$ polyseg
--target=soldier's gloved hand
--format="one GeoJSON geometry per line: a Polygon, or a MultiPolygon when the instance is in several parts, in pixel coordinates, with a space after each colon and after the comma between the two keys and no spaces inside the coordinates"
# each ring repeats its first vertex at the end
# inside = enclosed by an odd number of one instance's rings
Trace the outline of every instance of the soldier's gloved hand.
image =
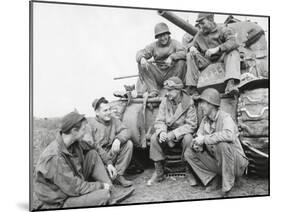
{"type": "Polygon", "coordinates": [[[167,137],[167,133],[165,132],[161,132],[159,136],[159,142],[161,143],[166,142],[167,137]]]}
{"type": "Polygon", "coordinates": [[[113,142],[111,149],[112,153],[116,154],[117,153],[120,151],[120,141],[117,139],[116,138],[113,142]]]}
{"type": "Polygon", "coordinates": [[[169,66],[173,65],[172,64],[172,60],[169,56],[165,61],[165,63],[169,66]]]}
{"type": "Polygon", "coordinates": [[[146,69],[147,71],[148,69],[148,65],[149,67],[148,61],[143,57],[142,56],[140,63],[142,68],[146,69]]]}
{"type": "Polygon", "coordinates": [[[111,179],[114,180],[115,179],[117,175],[117,171],[115,167],[111,164],[110,163],[107,167],[107,170],[111,179]]]}
{"type": "Polygon", "coordinates": [[[219,52],[220,48],[219,47],[215,47],[215,48],[208,49],[205,54],[206,57],[210,57],[214,54],[218,52],[219,52]]]}

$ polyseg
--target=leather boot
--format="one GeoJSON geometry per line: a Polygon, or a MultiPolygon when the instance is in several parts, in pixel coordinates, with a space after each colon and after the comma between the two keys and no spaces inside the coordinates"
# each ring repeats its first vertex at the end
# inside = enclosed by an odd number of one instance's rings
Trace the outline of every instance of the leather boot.
{"type": "Polygon", "coordinates": [[[186,169],[186,173],[187,179],[189,183],[190,186],[197,186],[198,184],[198,183],[192,172],[190,167],[187,167],[186,169]]]}
{"type": "Polygon", "coordinates": [[[217,176],[215,176],[208,184],[205,190],[208,194],[209,193],[218,189],[219,185],[219,177],[217,176]]]}
{"type": "Polygon", "coordinates": [[[109,204],[112,205],[119,203],[130,197],[134,192],[135,190],[136,189],[132,187],[130,188],[124,188],[120,190],[117,190],[114,186],[113,189],[111,191],[111,196],[109,200],[109,204]]]}
{"type": "Polygon", "coordinates": [[[154,163],[155,167],[155,170],[151,178],[148,180],[147,185],[150,186],[158,182],[160,182],[164,180],[164,168],[162,162],[163,161],[158,161],[154,163]]]}
{"type": "Polygon", "coordinates": [[[133,182],[132,184],[132,181],[126,180],[122,175],[118,175],[116,179],[115,178],[115,183],[120,185],[124,187],[128,187],[132,186],[133,182]]]}

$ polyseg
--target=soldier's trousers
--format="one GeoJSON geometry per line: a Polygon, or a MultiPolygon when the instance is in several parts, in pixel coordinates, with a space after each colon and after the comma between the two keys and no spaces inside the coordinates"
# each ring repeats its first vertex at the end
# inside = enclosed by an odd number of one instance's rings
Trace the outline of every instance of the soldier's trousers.
{"type": "MultiPolygon", "coordinates": [[[[185,80],[185,84],[188,86],[197,86],[198,81],[200,74],[200,72],[204,70],[206,67],[212,63],[211,61],[200,54],[196,54],[194,55],[188,52],[186,60],[187,67],[185,80]]],[[[238,84],[240,81],[240,74],[241,76],[240,67],[240,55],[237,49],[232,51],[224,55],[218,62],[220,62],[220,61],[224,63],[225,71],[225,81],[229,80],[230,79],[234,79],[238,84]]]]}
{"type": "MultiPolygon", "coordinates": [[[[105,183],[112,185],[112,183],[108,175],[105,167],[100,157],[96,151],[94,150],[90,150],[86,155],[83,164],[82,170],[84,178],[88,181],[97,181],[105,183]]],[[[109,190],[101,189],[99,189],[78,197],[71,197],[67,198],[63,205],[63,208],[70,207],[92,206],[103,205],[107,204],[110,198],[110,194],[109,190]]]]}
{"type": "MultiPolygon", "coordinates": [[[[159,137],[155,134],[153,134],[151,138],[150,149],[150,159],[154,161],[154,162],[159,161],[165,160],[166,157],[165,152],[166,149],[170,147],[168,145],[166,142],[162,143],[159,143],[159,137]]],[[[188,148],[189,148],[193,138],[191,134],[187,134],[179,141],[177,142],[181,142],[183,155],[188,148]]]]}
{"type": "Polygon", "coordinates": [[[119,153],[115,154],[114,154],[109,150],[107,151],[117,171],[117,174],[120,175],[124,175],[125,170],[126,170],[130,163],[132,157],[133,151],[133,144],[131,140],[129,140],[123,144],[121,144],[119,153]]]}
{"type": "Polygon", "coordinates": [[[201,181],[205,186],[217,175],[222,176],[222,191],[229,191],[233,187],[235,180],[235,176],[242,176],[248,164],[248,160],[236,150],[233,144],[225,142],[221,142],[215,145],[206,145],[207,151],[197,153],[190,148],[186,149],[184,156],[185,160],[187,161],[201,181]]]}
{"type": "Polygon", "coordinates": [[[180,78],[183,82],[185,81],[186,67],[186,62],[183,60],[177,60],[173,66],[168,68],[164,70],[159,69],[155,64],[149,63],[148,70],[142,68],[140,64],[138,64],[138,67],[140,78],[145,84],[147,86],[147,90],[150,92],[158,92],[163,86],[164,81],[168,79],[173,76],[176,76],[180,78]]]}

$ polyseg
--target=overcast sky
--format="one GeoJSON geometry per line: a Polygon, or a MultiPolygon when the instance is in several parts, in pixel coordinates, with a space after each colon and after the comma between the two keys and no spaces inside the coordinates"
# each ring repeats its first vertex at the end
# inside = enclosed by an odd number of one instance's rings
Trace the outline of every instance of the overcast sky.
{"type": "MultiPolygon", "coordinates": [[[[138,73],[135,57],[137,51],[146,45],[154,41],[154,27],[156,23],[161,22],[167,23],[170,29],[172,37],[180,41],[185,32],[181,29],[165,20],[154,10],[116,8],[69,5],[38,3],[34,3],[34,56],[33,61],[34,71],[33,85],[34,99],[34,115],[37,117],[56,117],[61,116],[76,108],[81,112],[91,117],[92,113],[91,103],[95,98],[103,96],[110,100],[114,100],[113,91],[123,90],[123,84],[134,84],[137,78],[113,81],[113,77],[133,75],[138,73]]],[[[268,27],[267,18],[240,17],[234,16],[242,20],[251,20],[257,22],[268,32],[268,27]]],[[[198,13],[174,12],[185,20],[189,19],[190,23],[194,25],[198,13]]],[[[215,19],[218,23],[222,23],[226,19],[227,15],[216,15],[215,19]]]]}

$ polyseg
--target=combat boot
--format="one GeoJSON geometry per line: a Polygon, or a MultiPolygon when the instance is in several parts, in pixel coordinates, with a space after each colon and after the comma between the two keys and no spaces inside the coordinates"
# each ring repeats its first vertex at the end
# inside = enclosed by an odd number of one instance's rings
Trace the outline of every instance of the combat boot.
{"type": "Polygon", "coordinates": [[[215,176],[208,184],[205,190],[207,193],[214,192],[212,191],[218,190],[219,184],[219,177],[217,176],[215,176]]]}
{"type": "Polygon", "coordinates": [[[132,181],[127,180],[123,177],[125,176],[120,175],[119,174],[115,180],[115,183],[120,185],[124,187],[129,187],[133,185],[132,181]]]}
{"type": "Polygon", "coordinates": [[[198,183],[192,172],[190,167],[187,167],[186,170],[186,176],[190,186],[197,186],[198,184],[198,183]]]}
{"type": "Polygon", "coordinates": [[[158,161],[154,163],[155,167],[155,170],[151,178],[148,180],[147,185],[150,186],[158,182],[160,182],[164,180],[164,168],[162,162],[163,161],[158,161]]]}

